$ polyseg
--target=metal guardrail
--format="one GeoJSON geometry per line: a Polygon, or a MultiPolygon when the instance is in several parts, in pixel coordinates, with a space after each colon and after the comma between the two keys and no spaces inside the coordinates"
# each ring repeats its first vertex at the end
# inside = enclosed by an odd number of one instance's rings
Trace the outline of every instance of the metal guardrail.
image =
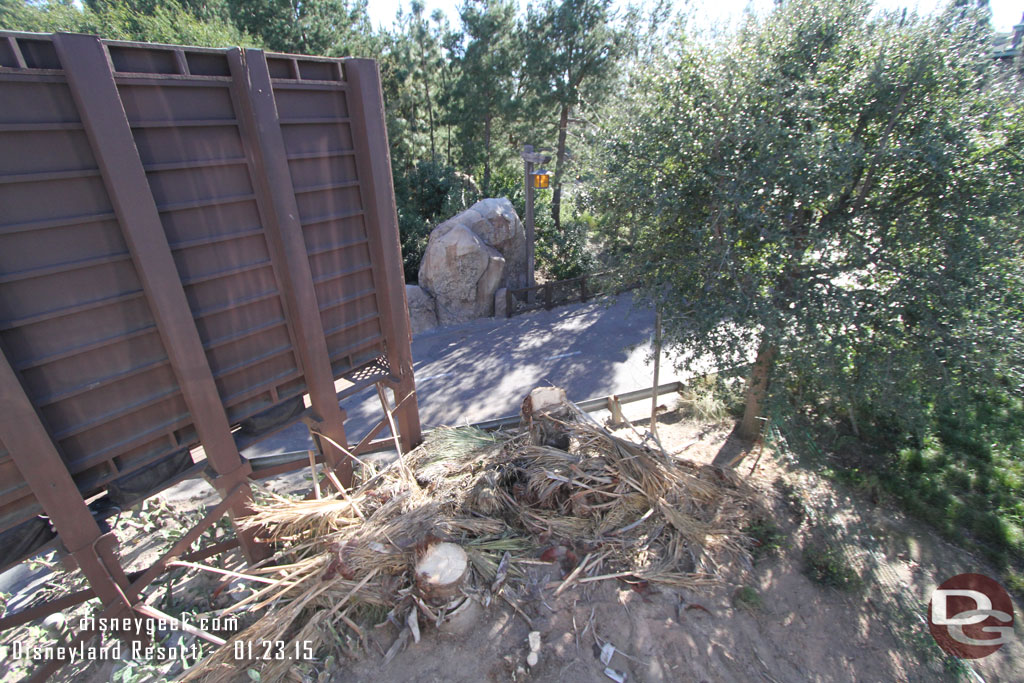
{"type": "MultiPolygon", "coordinates": [[[[253,465],[253,478],[265,478],[286,471],[293,471],[300,466],[309,462],[309,452],[305,450],[252,458],[249,462],[253,465]]],[[[608,409],[615,415],[622,404],[631,403],[651,398],[654,391],[653,386],[621,394],[614,394],[585,400],[575,404],[582,410],[587,413],[608,409]]],[[[474,423],[469,426],[486,431],[493,431],[518,425],[521,419],[519,415],[510,415],[474,423]]],[[[394,440],[388,437],[373,441],[360,453],[364,454],[394,450],[394,440]]],[[[680,391],[684,385],[680,380],[657,386],[657,392],[659,396],[680,391]]],[[[427,438],[432,430],[426,430],[423,435],[427,438]]]]}

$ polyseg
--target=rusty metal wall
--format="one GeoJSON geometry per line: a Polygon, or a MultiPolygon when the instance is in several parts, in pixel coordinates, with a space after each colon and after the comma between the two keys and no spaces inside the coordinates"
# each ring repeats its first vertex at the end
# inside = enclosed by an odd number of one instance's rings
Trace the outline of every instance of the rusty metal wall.
{"type": "MultiPolygon", "coordinates": [[[[0,346],[21,387],[0,386],[5,394],[20,390],[27,396],[79,491],[87,496],[197,445],[220,453],[219,474],[226,476],[237,456],[238,434],[227,444],[224,422],[235,427],[250,417],[310,393],[314,423],[344,440],[334,381],[354,389],[382,381],[394,390],[403,439],[412,444],[419,439],[397,229],[376,67],[372,62],[118,42],[60,34],[52,36],[0,32],[0,346]]],[[[0,533],[43,512],[0,431],[0,533]]]]}

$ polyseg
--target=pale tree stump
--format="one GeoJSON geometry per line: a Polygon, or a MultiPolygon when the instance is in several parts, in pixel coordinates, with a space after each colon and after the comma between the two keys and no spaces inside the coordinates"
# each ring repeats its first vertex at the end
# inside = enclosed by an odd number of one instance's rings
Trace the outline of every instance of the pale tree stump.
{"type": "Polygon", "coordinates": [[[457,544],[445,542],[431,544],[421,555],[415,566],[415,582],[420,595],[425,601],[434,605],[445,605],[462,594],[461,589],[469,573],[469,561],[466,552],[457,544]]]}
{"type": "Polygon", "coordinates": [[[521,410],[521,425],[528,428],[530,433],[530,444],[540,446],[547,446],[567,451],[571,440],[563,423],[570,415],[568,401],[564,390],[556,387],[538,387],[531,391],[529,395],[524,399],[521,410]]]}

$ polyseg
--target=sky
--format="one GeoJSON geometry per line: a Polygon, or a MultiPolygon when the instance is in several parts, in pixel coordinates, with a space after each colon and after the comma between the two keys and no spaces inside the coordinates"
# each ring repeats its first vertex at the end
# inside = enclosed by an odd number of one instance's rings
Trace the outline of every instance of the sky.
{"type": "MultiPolygon", "coordinates": [[[[700,25],[726,24],[739,17],[749,4],[758,12],[771,8],[772,0],[694,0],[695,18],[700,25]]],[[[1009,32],[1019,22],[1024,11],[1024,0],[989,0],[993,15],[993,26],[998,32],[1009,32]]],[[[399,4],[407,12],[409,4],[408,0],[369,0],[368,10],[374,26],[389,26],[393,23],[399,4]]],[[[944,0],[876,0],[875,6],[886,9],[911,8],[925,14],[933,12],[937,6],[944,5],[944,0]]],[[[459,25],[457,7],[462,4],[462,0],[424,0],[427,17],[437,8],[443,9],[454,27],[459,25]]],[[[624,6],[624,0],[613,0],[614,4],[624,6]]],[[[675,0],[675,4],[683,8],[687,3],[675,0]]],[[[524,0],[520,0],[520,6],[526,6],[524,0]]]]}

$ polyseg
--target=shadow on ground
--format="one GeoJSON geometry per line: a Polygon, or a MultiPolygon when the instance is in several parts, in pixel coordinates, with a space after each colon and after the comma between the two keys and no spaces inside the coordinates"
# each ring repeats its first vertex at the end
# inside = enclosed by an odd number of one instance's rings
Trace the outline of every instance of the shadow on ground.
{"type": "MultiPolygon", "coordinates": [[[[523,397],[533,388],[544,384],[564,387],[570,399],[576,401],[648,387],[652,381],[651,342],[655,314],[649,307],[635,305],[629,294],[617,298],[535,312],[508,319],[482,319],[421,333],[413,341],[413,357],[421,422],[425,430],[441,425],[466,424],[517,414],[523,397]]],[[[383,416],[375,391],[370,389],[341,403],[347,413],[346,430],[350,442],[356,442],[383,416]]],[[[246,454],[252,456],[303,450],[313,447],[303,426],[295,425],[250,448],[246,454]]],[[[669,354],[662,354],[660,382],[665,383],[680,379],[669,354]]]]}

